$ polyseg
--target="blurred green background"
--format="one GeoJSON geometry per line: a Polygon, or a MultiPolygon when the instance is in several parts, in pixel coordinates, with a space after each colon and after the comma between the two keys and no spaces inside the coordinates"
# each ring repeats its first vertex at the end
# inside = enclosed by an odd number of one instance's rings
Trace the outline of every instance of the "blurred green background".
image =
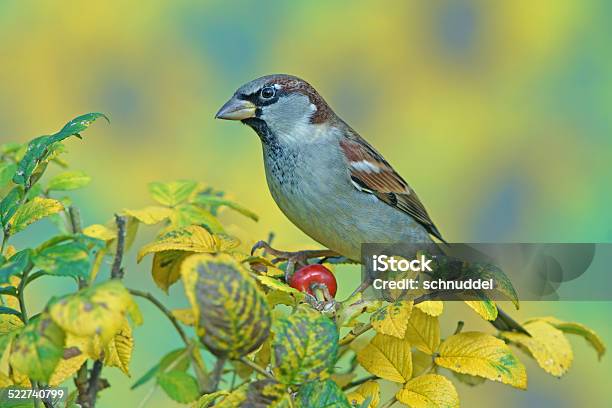
{"type": "MultiPolygon", "coordinates": [[[[259,140],[251,130],[237,124],[212,120],[215,112],[243,82],[268,73],[292,73],[310,81],[340,116],[377,147],[416,190],[447,240],[458,242],[603,242],[612,240],[612,136],[612,50],[610,46],[612,1],[492,1],[483,0],[370,2],[206,1],[89,2],[4,0],[0,2],[0,142],[21,141],[52,132],[78,114],[98,110],[111,116],[111,126],[98,121],[85,135],[86,141],[68,141],[72,165],[93,175],[93,184],[74,196],[87,224],[107,221],[117,209],[148,204],[146,185],[152,180],[197,179],[224,190],[262,216],[259,223],[233,216],[224,219],[247,245],[274,230],[276,247],[295,249],[316,245],[288,222],[274,204],[265,185],[259,140]]],[[[463,406],[607,406],[610,400],[610,355],[597,364],[595,353],[576,337],[574,366],[563,379],[552,378],[521,354],[528,367],[529,391],[522,392],[494,382],[475,388],[457,384],[463,406]]],[[[136,406],[149,391],[149,384],[130,393],[129,386],[165,352],[182,344],[170,325],[149,304],[142,304],[146,324],[136,330],[131,380],[126,380],[117,369],[105,369],[113,388],[101,394],[100,407],[136,406]]],[[[516,316],[552,315],[592,326],[611,344],[610,303],[525,303],[516,316]]],[[[464,305],[448,305],[443,334],[451,333],[458,318],[467,319],[467,329],[489,329],[464,305]]],[[[136,267],[131,253],[127,278],[128,286],[148,288],[165,298],[152,284],[147,263],[136,267]]],[[[69,283],[39,280],[29,299],[40,307],[49,294],[59,294],[71,288],[69,283]]],[[[347,294],[358,284],[358,267],[337,268],[342,293],[347,294]]],[[[147,407],[173,407],[173,403],[157,390],[147,407]]],[[[173,306],[185,305],[181,287],[175,287],[166,300],[173,306]]],[[[42,240],[51,227],[42,225],[36,234],[14,240],[42,240]]]]}

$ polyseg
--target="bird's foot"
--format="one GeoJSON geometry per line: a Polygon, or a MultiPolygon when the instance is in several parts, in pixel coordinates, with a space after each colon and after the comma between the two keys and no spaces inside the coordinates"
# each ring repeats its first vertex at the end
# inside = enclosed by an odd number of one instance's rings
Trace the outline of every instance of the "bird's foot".
{"type": "Polygon", "coordinates": [[[292,252],[288,251],[282,251],[272,248],[268,242],[264,241],[259,241],[251,248],[251,255],[253,255],[257,250],[262,249],[264,254],[269,254],[275,257],[272,261],[272,263],[278,263],[286,261],[287,265],[285,273],[286,282],[295,270],[296,266],[298,267],[305,266],[308,262],[308,260],[316,258],[338,257],[342,256],[331,250],[305,250],[292,252]]]}
{"type": "Polygon", "coordinates": [[[305,300],[315,309],[323,313],[334,315],[339,306],[338,302],[334,298],[330,293],[326,285],[317,285],[314,289],[314,296],[308,293],[306,295],[305,300]]]}

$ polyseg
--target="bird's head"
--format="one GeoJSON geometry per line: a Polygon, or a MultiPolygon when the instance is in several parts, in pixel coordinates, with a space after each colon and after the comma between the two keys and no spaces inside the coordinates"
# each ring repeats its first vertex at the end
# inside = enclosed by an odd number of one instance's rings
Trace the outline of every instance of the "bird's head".
{"type": "Polygon", "coordinates": [[[313,132],[311,127],[324,123],[335,115],[324,100],[310,84],[298,77],[280,74],[261,77],[245,84],[236,91],[230,100],[226,102],[216,114],[215,118],[230,120],[239,120],[253,128],[264,142],[273,137],[287,142],[294,141],[305,142],[304,138],[312,137],[317,132],[313,132]]]}

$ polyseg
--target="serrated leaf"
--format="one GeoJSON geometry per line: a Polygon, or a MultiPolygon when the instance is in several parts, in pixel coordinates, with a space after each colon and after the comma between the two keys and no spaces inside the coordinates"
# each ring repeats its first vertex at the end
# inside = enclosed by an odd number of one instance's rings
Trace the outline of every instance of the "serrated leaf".
{"type": "Polygon", "coordinates": [[[279,380],[286,384],[299,384],[317,379],[323,379],[330,375],[338,353],[338,334],[336,326],[329,318],[307,307],[303,306],[290,316],[277,319],[273,324],[272,355],[272,364],[274,373],[279,380]]]}
{"type": "Polygon", "coordinates": [[[23,196],[23,189],[20,185],[12,189],[0,202],[0,221],[5,228],[19,207],[19,203],[23,196]]]}
{"type": "Polygon", "coordinates": [[[31,380],[38,381],[48,382],[56,367],[63,355],[64,338],[64,334],[60,327],[53,322],[50,318],[45,316],[38,319],[25,326],[21,333],[18,334],[13,343],[10,361],[11,366],[16,370],[27,375],[31,380]]]}
{"type": "Polygon", "coordinates": [[[475,300],[466,300],[465,303],[472,309],[477,313],[484,319],[488,321],[493,321],[497,318],[498,312],[497,306],[494,301],[490,300],[481,300],[483,301],[475,300]]]}
{"type": "Polygon", "coordinates": [[[440,316],[443,312],[443,301],[427,301],[419,303],[414,306],[427,314],[434,317],[440,316]]]}
{"type": "Polygon", "coordinates": [[[47,185],[47,190],[52,191],[66,191],[78,189],[83,187],[87,185],[91,182],[91,177],[85,173],[81,171],[71,171],[67,172],[63,172],[50,179],[47,185]]]}
{"type": "Polygon", "coordinates": [[[155,284],[167,293],[170,286],[180,279],[181,264],[190,254],[189,252],[179,251],[172,250],[174,251],[168,251],[158,252],[154,254],[152,266],[152,274],[155,284]]]}
{"type": "Polygon", "coordinates": [[[379,384],[375,381],[368,381],[360,386],[354,391],[348,394],[347,397],[348,400],[352,405],[357,406],[357,404],[364,404],[369,398],[369,402],[367,405],[359,405],[360,407],[364,406],[364,408],[376,408],[380,401],[380,388],[379,384]]]}
{"type": "Polygon", "coordinates": [[[234,240],[230,240],[218,235],[213,235],[204,228],[199,226],[191,226],[184,228],[167,232],[161,236],[155,241],[142,247],[138,254],[138,263],[148,254],[152,253],[172,250],[202,253],[222,252],[232,249],[238,246],[239,242],[234,240]]]}
{"type": "Polygon", "coordinates": [[[243,215],[255,221],[258,221],[258,216],[253,212],[241,205],[225,198],[213,195],[207,194],[200,194],[196,196],[195,201],[200,204],[217,207],[220,206],[226,206],[231,209],[238,212],[243,215]]]}
{"type": "Polygon", "coordinates": [[[0,266],[0,284],[6,284],[10,283],[11,277],[16,275],[22,273],[25,268],[29,265],[31,258],[32,251],[29,249],[25,249],[13,255],[9,260],[0,266]]]}
{"type": "Polygon", "coordinates": [[[59,276],[67,276],[77,278],[87,278],[92,264],[92,261],[87,244],[77,239],[61,242],[55,245],[48,246],[39,251],[31,258],[34,265],[49,274],[59,276]]]}
{"type": "Polygon", "coordinates": [[[265,379],[254,381],[249,383],[246,400],[243,406],[257,408],[292,408],[293,406],[291,397],[287,390],[287,386],[279,383],[271,379],[265,379]]]}
{"type": "Polygon", "coordinates": [[[58,386],[64,382],[67,379],[73,376],[85,362],[89,357],[77,348],[70,348],[68,349],[64,349],[63,355],[50,378],[49,383],[50,386],[58,386]]]}
{"type": "Polygon", "coordinates": [[[0,162],[0,189],[4,188],[12,179],[17,169],[17,165],[13,163],[0,162]]]}
{"type": "Polygon", "coordinates": [[[51,305],[49,311],[52,318],[63,330],[76,336],[99,337],[102,345],[106,345],[121,329],[125,316],[130,315],[137,325],[140,318],[136,305],[127,290],[120,282],[113,280],[84,289],[76,293],[62,298],[51,305]]]}
{"type": "Polygon", "coordinates": [[[175,207],[170,217],[171,225],[175,228],[181,228],[193,225],[205,226],[207,230],[215,234],[224,233],[224,228],[220,221],[210,212],[207,210],[191,204],[180,204],[175,207]]]}
{"type": "Polygon", "coordinates": [[[186,201],[192,194],[198,186],[198,182],[185,180],[186,181],[178,181],[165,183],[161,182],[153,182],[149,184],[149,191],[151,194],[153,199],[164,206],[173,207],[186,201]]]}
{"type": "Polygon", "coordinates": [[[117,233],[111,229],[103,225],[99,224],[94,224],[87,227],[83,230],[83,234],[87,236],[101,240],[107,243],[117,238],[117,233]]]}
{"type": "Polygon", "coordinates": [[[369,372],[379,377],[398,383],[405,383],[412,377],[411,344],[405,340],[391,336],[378,333],[372,339],[368,345],[358,352],[357,357],[358,362],[369,372]]]}
{"type": "Polygon", "coordinates": [[[479,376],[495,381],[501,382],[522,389],[526,389],[527,379],[525,367],[514,355],[509,348],[502,340],[487,334],[479,332],[463,332],[449,337],[439,346],[439,356],[435,358],[435,363],[440,366],[461,373],[479,376]]]}
{"type": "Polygon", "coordinates": [[[188,373],[181,371],[172,370],[164,373],[160,373],[157,379],[159,385],[171,399],[180,403],[187,403],[195,401],[199,397],[198,385],[196,379],[188,373]]]}
{"type": "Polygon", "coordinates": [[[198,327],[205,329],[200,338],[215,355],[235,358],[246,355],[258,348],[268,336],[271,323],[270,310],[263,294],[247,271],[232,257],[226,254],[215,256],[207,254],[199,254],[188,257],[182,264],[181,273],[186,293],[194,311],[198,327]]]}
{"type": "Polygon", "coordinates": [[[436,351],[440,343],[440,326],[437,318],[426,314],[419,309],[414,309],[410,317],[404,337],[411,344],[418,349],[430,355],[436,351]]]}
{"type": "Polygon", "coordinates": [[[247,397],[247,393],[249,384],[244,384],[233,391],[220,401],[215,404],[214,408],[233,408],[240,407],[247,397]]]}
{"type": "Polygon", "coordinates": [[[531,335],[530,337],[523,333],[513,332],[501,332],[502,336],[514,343],[525,348],[545,371],[552,375],[559,377],[566,373],[573,361],[573,352],[571,346],[566,338],[561,331],[545,321],[531,321],[523,326],[531,335]]]}
{"type": "Polygon", "coordinates": [[[434,374],[427,374],[415,378],[406,383],[402,389],[396,394],[396,398],[402,403],[414,408],[458,408],[460,404],[458,395],[454,386],[448,379],[440,375],[434,374]]]}
{"type": "Polygon", "coordinates": [[[94,121],[101,116],[109,120],[104,114],[98,113],[90,113],[80,116],[70,121],[58,132],[50,136],[43,136],[36,138],[29,142],[25,154],[19,163],[18,168],[13,179],[16,184],[25,185],[32,185],[37,177],[32,177],[37,172],[39,177],[43,170],[37,167],[42,167],[46,166],[47,161],[51,158],[56,144],[61,141],[73,135],[77,135],[88,127],[94,121]]]}
{"type": "Polygon", "coordinates": [[[399,301],[388,305],[387,305],[371,315],[370,321],[373,327],[377,332],[403,339],[413,307],[412,301],[399,301]]]}
{"type": "Polygon", "coordinates": [[[265,286],[271,289],[280,291],[291,295],[295,299],[300,300],[304,298],[305,296],[304,292],[299,291],[296,289],[278,280],[273,278],[266,275],[256,275],[257,280],[265,286]]]}
{"type": "Polygon", "coordinates": [[[124,320],[121,328],[107,345],[104,354],[104,365],[117,367],[127,375],[130,376],[129,369],[129,365],[131,358],[134,345],[134,341],[132,335],[132,330],[126,318],[124,320]]]}
{"type": "Polygon", "coordinates": [[[296,408],[310,408],[314,407],[321,408],[352,408],[342,390],[338,387],[334,381],[329,379],[322,381],[311,381],[301,386],[298,391],[296,398],[296,408]]]}
{"type": "Polygon", "coordinates": [[[553,317],[545,317],[532,319],[529,321],[536,320],[540,320],[545,321],[565,333],[574,334],[582,337],[596,350],[599,360],[605,353],[606,347],[600,336],[594,331],[588,327],[580,323],[572,322],[566,322],[553,317]]]}
{"type": "Polygon", "coordinates": [[[38,197],[34,197],[31,201],[27,202],[19,207],[9,222],[11,225],[11,235],[21,231],[31,224],[50,215],[55,214],[63,210],[64,208],[61,202],[54,199],[38,197]]]}
{"type": "Polygon", "coordinates": [[[166,220],[170,218],[173,214],[173,210],[169,208],[165,207],[157,206],[148,206],[144,208],[137,210],[128,210],[130,209],[123,210],[123,214],[136,218],[140,222],[147,225],[154,225],[166,220]]]}

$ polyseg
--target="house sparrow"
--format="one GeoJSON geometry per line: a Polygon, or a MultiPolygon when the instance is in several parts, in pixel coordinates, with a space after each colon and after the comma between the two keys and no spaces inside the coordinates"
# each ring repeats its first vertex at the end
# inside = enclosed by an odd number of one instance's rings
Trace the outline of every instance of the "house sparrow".
{"type": "Polygon", "coordinates": [[[261,77],[241,86],[216,114],[217,119],[238,120],[252,128],[262,141],[266,177],[271,194],[282,212],[301,230],[331,251],[302,251],[301,256],[309,257],[341,255],[351,260],[360,261],[361,243],[433,243],[432,237],[445,241],[413,189],[370,144],[337,115],[310,84],[295,76],[280,74],[261,77]]]}
{"type": "Polygon", "coordinates": [[[442,241],[442,237],[417,195],[407,183],[375,149],[335,113],[311,85],[302,79],[287,75],[271,75],[256,79],[240,87],[215,116],[220,119],[238,120],[255,130],[262,142],[266,176],[270,191],[279,208],[292,222],[313,239],[331,250],[352,260],[360,260],[361,243],[432,242],[430,234],[442,241]]]}

